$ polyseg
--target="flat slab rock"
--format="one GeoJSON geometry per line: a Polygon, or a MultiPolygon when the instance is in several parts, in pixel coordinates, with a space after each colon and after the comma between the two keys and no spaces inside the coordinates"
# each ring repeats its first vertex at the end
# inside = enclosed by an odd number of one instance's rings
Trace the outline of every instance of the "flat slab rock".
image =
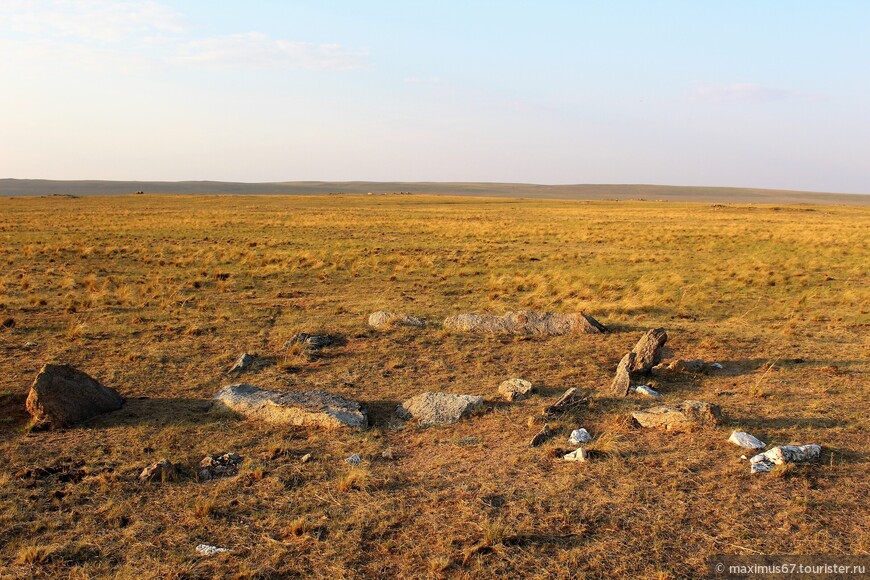
{"type": "Polygon", "coordinates": [[[727,441],[746,449],[763,449],[767,444],[763,442],[750,434],[746,432],[734,430],[727,441]]]}
{"type": "Polygon", "coordinates": [[[527,311],[511,311],[502,316],[472,313],[455,315],[445,319],[443,325],[445,329],[458,332],[496,334],[510,334],[514,335],[529,334],[550,336],[572,334],[598,334],[607,332],[607,328],[592,317],[583,313],[558,313],[527,311]]]}
{"type": "Polygon", "coordinates": [[[700,426],[718,425],[722,418],[720,406],[702,401],[686,400],[677,406],[663,405],[633,412],[631,417],[644,428],[656,428],[674,432],[688,431],[700,426]]]}
{"type": "Polygon", "coordinates": [[[368,320],[369,326],[380,330],[399,327],[424,327],[424,320],[405,314],[387,311],[377,311],[370,314],[368,320]]]}
{"type": "Polygon", "coordinates": [[[119,409],[124,403],[124,398],[114,390],[104,386],[85,373],[69,365],[46,364],[41,369],[32,385],[26,401],[26,409],[33,417],[37,425],[57,428],[70,426],[95,416],[119,409]]]}
{"type": "Polygon", "coordinates": [[[424,392],[403,402],[396,410],[396,416],[403,420],[417,419],[420,425],[429,426],[434,426],[454,423],[462,418],[470,415],[473,411],[482,407],[483,403],[483,396],[463,395],[435,392],[424,392]]]}
{"type": "Polygon", "coordinates": [[[358,402],[321,390],[309,390],[286,392],[263,389],[247,384],[237,384],[224,387],[213,396],[213,408],[239,414],[247,418],[278,424],[301,426],[314,426],[328,428],[366,428],[368,421],[366,409],[358,402]]]}

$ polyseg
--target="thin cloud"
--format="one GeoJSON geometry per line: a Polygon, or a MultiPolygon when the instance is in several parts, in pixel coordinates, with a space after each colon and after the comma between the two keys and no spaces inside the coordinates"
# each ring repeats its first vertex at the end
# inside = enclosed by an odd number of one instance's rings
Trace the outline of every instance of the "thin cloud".
{"type": "Polygon", "coordinates": [[[733,83],[726,85],[703,85],[696,87],[692,93],[692,99],[705,102],[739,102],[764,103],[794,99],[809,100],[820,100],[819,96],[798,91],[764,85],[756,83],[733,83]]]}
{"type": "Polygon", "coordinates": [[[0,27],[22,34],[46,37],[65,37],[107,43],[117,42],[134,37],[146,37],[169,33],[176,34],[185,30],[181,15],[161,3],[151,0],[5,0],[0,6],[0,27]]]}
{"type": "Polygon", "coordinates": [[[258,31],[221,37],[190,41],[181,45],[178,56],[172,60],[177,63],[222,67],[264,68],[268,67],[319,70],[350,70],[362,68],[368,61],[368,51],[364,49],[350,49],[338,44],[322,44],[276,39],[258,31]]]}
{"type": "Polygon", "coordinates": [[[436,76],[432,76],[430,77],[407,77],[403,79],[403,82],[407,84],[429,85],[440,84],[442,80],[436,76]]]}

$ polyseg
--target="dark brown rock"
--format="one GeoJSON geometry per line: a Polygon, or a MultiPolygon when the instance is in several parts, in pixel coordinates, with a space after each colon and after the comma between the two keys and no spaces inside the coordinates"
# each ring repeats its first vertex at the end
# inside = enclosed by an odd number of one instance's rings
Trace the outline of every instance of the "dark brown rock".
{"type": "Polygon", "coordinates": [[[542,445],[552,437],[554,433],[548,424],[544,424],[541,430],[535,435],[530,443],[530,447],[536,447],[542,445]]]}
{"type": "Polygon", "coordinates": [[[560,398],[553,404],[544,409],[544,414],[548,415],[565,412],[570,409],[589,402],[588,397],[584,396],[582,392],[575,387],[573,387],[566,390],[560,398]]]}
{"type": "Polygon", "coordinates": [[[652,367],[661,362],[662,356],[662,348],[667,341],[667,334],[663,328],[657,328],[647,331],[631,351],[637,356],[630,370],[636,372],[647,374],[651,371],[652,367]]]}
{"type": "Polygon", "coordinates": [[[613,394],[618,397],[626,397],[630,391],[631,379],[630,372],[636,361],[636,352],[629,352],[621,359],[617,367],[616,373],[611,388],[613,394]]]}
{"type": "Polygon", "coordinates": [[[55,428],[70,426],[100,414],[119,409],[124,404],[124,398],[114,390],[104,386],[85,373],[67,365],[46,364],[42,367],[33,384],[26,400],[26,408],[38,426],[48,426],[55,428]]]}

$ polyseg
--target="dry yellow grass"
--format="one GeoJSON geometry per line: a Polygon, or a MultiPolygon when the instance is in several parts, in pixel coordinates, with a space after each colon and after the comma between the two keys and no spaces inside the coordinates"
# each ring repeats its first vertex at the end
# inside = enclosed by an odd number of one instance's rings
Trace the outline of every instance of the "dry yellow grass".
{"type": "Polygon", "coordinates": [[[868,374],[870,370],[870,210],[857,207],[761,206],[642,202],[571,202],[399,196],[245,197],[0,198],[0,321],[11,318],[15,325],[0,328],[4,361],[0,389],[0,575],[57,577],[343,577],[681,577],[703,575],[705,556],[720,553],[868,554],[868,374]],[[615,364],[647,328],[664,325],[674,357],[723,362],[723,372],[655,379],[667,402],[691,397],[721,404],[729,418],[721,428],[676,435],[635,430],[622,418],[648,401],[612,399],[607,391],[615,364]],[[270,389],[322,388],[367,402],[374,427],[364,433],[332,433],[275,427],[208,415],[206,400],[231,379],[225,372],[242,351],[257,353],[267,364],[240,379],[270,389]],[[502,311],[527,308],[588,312],[615,330],[609,335],[553,338],[461,336],[433,327],[376,332],[366,327],[367,314],[380,309],[411,313],[434,323],[459,311],[502,311]],[[51,360],[73,364],[129,397],[125,408],[70,430],[27,433],[23,399],[40,365],[51,360]],[[389,417],[396,404],[420,391],[437,389],[485,395],[488,411],[444,429],[399,428],[389,417]],[[751,477],[739,449],[725,441],[733,428],[744,428],[769,443],[823,444],[823,463],[751,477]],[[526,446],[541,424],[525,420],[573,385],[596,393],[589,407],[551,423],[561,434],[539,449],[526,446]],[[198,484],[193,470],[203,455],[232,451],[246,458],[238,477],[198,484]],[[594,461],[577,465],[556,461],[571,429],[583,426],[597,437],[594,461]],[[315,355],[283,346],[296,331],[337,333],[346,341],[315,355]],[[181,482],[143,485],[135,479],[141,468],[164,457],[183,465],[181,482]],[[512,405],[497,404],[497,385],[515,375],[538,384],[542,394],[512,405]],[[81,470],[80,478],[21,479],[14,474],[26,466],[65,466],[81,470]],[[193,549],[199,542],[230,548],[228,553],[202,558],[193,549]],[[351,468],[342,459],[359,452],[365,468],[351,468]]]}

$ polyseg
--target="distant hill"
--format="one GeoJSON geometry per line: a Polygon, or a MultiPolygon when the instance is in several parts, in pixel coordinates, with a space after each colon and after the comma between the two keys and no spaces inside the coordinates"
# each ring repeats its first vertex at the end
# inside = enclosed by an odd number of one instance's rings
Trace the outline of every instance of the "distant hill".
{"type": "Polygon", "coordinates": [[[334,193],[354,194],[403,192],[438,195],[592,200],[599,199],[636,199],[722,203],[817,204],[870,205],[870,195],[846,194],[746,188],[653,185],[614,185],[610,184],[544,185],[511,183],[415,182],[324,182],[320,181],[298,182],[246,183],[207,181],[162,182],[158,181],[101,181],[95,180],[67,181],[24,179],[0,179],[0,196],[91,195],[109,195],[132,194],[137,192],[167,194],[253,194],[314,195],[334,193]]]}

